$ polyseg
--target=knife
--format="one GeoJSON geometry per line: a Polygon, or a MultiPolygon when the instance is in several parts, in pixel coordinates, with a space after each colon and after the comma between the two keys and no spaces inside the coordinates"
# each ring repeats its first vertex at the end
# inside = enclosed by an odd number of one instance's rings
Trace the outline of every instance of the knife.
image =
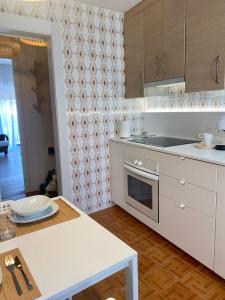
{"type": "Polygon", "coordinates": [[[27,277],[24,271],[21,263],[18,257],[16,255],[15,260],[15,267],[20,270],[23,276],[25,282],[29,291],[32,291],[33,289],[33,287],[31,283],[27,277]]]}

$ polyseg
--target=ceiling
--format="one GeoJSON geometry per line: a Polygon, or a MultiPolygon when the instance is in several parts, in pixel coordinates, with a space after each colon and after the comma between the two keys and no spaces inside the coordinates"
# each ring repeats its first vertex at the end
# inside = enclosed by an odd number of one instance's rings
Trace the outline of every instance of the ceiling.
{"type": "Polygon", "coordinates": [[[124,12],[142,1],[143,0],[81,0],[81,2],[83,2],[101,7],[117,11],[124,12]]]}

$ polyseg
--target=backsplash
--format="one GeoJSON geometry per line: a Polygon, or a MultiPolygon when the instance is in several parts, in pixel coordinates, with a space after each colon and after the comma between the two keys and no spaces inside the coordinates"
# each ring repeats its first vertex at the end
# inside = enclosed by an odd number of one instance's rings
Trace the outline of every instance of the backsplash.
{"type": "Polygon", "coordinates": [[[199,111],[203,112],[212,111],[216,111],[218,112],[225,111],[225,90],[217,91],[205,92],[191,93],[185,94],[185,83],[181,83],[173,85],[153,88],[149,88],[145,90],[145,112],[180,112],[190,111],[194,112],[199,111]]]}
{"type": "Polygon", "coordinates": [[[110,187],[109,150],[109,137],[113,137],[117,132],[118,121],[122,119],[130,119],[132,132],[140,132],[142,128],[142,121],[143,101],[137,99],[128,101],[124,99],[124,85],[123,14],[84,4],[76,1],[66,0],[50,0],[42,2],[21,2],[13,0],[0,0],[0,11],[54,21],[59,21],[61,25],[61,44],[63,64],[62,69],[64,80],[65,101],[67,101],[67,111],[61,112],[67,115],[68,127],[68,139],[70,140],[71,172],[73,195],[72,201],[85,212],[90,213],[111,206],[110,187]]]}

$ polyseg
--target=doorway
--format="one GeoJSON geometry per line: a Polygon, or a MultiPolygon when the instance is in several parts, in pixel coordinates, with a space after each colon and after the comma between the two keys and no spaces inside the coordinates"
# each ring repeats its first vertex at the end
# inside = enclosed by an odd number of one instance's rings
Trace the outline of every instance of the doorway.
{"type": "Polygon", "coordinates": [[[58,192],[56,166],[53,123],[49,76],[47,42],[45,39],[39,39],[31,37],[0,35],[0,116],[2,131],[0,146],[7,146],[7,150],[2,148],[2,154],[0,158],[0,187],[2,200],[15,200],[39,194],[44,194],[51,197],[57,196],[58,192]]]}
{"type": "Polygon", "coordinates": [[[14,83],[13,72],[12,59],[0,58],[0,191],[2,199],[10,199],[14,200],[25,197],[25,192],[23,172],[21,152],[21,146],[20,141],[18,117],[14,83]]]}

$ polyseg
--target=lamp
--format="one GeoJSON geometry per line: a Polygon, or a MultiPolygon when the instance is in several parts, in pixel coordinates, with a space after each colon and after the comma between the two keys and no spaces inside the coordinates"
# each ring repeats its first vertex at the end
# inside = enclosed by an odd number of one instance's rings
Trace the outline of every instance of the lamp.
{"type": "Polygon", "coordinates": [[[23,37],[24,38],[20,38],[20,42],[28,45],[42,47],[47,47],[48,44],[47,41],[40,39],[31,38],[23,37]]]}
{"type": "Polygon", "coordinates": [[[18,39],[10,37],[1,36],[0,39],[0,57],[2,58],[6,58],[10,59],[20,54],[20,45],[18,41],[18,39]]]}

